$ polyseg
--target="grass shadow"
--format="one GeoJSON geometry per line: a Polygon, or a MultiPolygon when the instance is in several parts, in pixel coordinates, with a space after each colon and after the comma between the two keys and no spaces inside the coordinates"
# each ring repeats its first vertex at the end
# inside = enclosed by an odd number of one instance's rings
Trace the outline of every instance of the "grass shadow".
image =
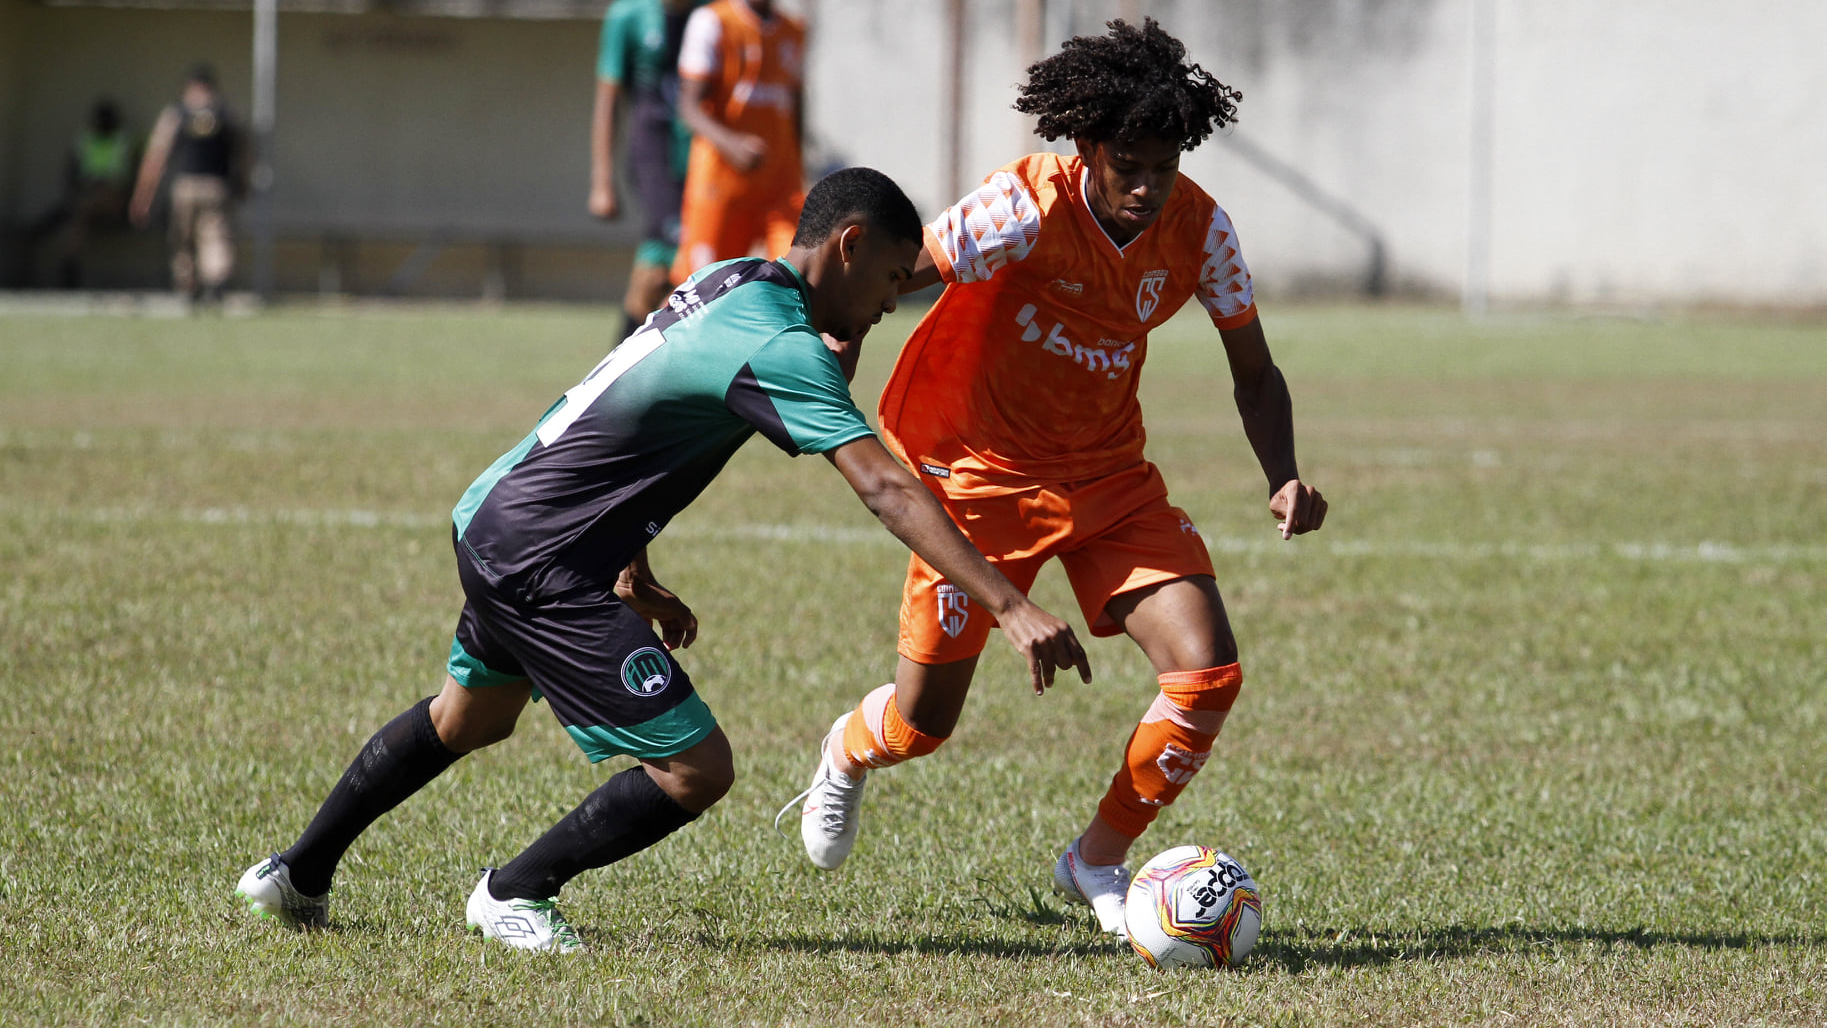
{"type": "Polygon", "coordinates": [[[1519,925],[1499,926],[1454,925],[1446,927],[1396,930],[1305,928],[1271,930],[1251,954],[1251,963],[1268,963],[1294,974],[1312,967],[1352,968],[1415,961],[1446,960],[1485,955],[1544,950],[1584,944],[1637,949],[1671,946],[1713,950],[1746,949],[1762,945],[1799,945],[1818,947],[1827,942],[1824,935],[1759,935],[1736,933],[1675,933],[1642,929],[1530,928],[1519,925]]]}
{"type": "MultiPolygon", "coordinates": [[[[1644,950],[1663,945],[1712,950],[1741,950],[1766,945],[1827,946],[1827,935],[1762,935],[1731,933],[1676,933],[1634,929],[1531,929],[1518,926],[1460,926],[1390,931],[1304,928],[1273,932],[1256,947],[1241,970],[1271,968],[1293,974],[1316,967],[1353,968],[1543,951],[1588,944],[1644,950]]],[[[1129,954],[1127,944],[1089,929],[1047,941],[1026,942],[989,939],[962,934],[916,938],[892,938],[864,933],[841,936],[778,935],[757,940],[764,948],[805,953],[851,952],[881,954],[961,954],[993,958],[1023,959],[1072,955],[1129,954]]],[[[1057,927],[1065,920],[1055,913],[1044,921],[1018,914],[1015,918],[1046,927],[1057,927]]]]}
{"type": "Polygon", "coordinates": [[[861,934],[837,937],[791,934],[767,936],[755,941],[764,948],[788,953],[823,954],[842,952],[879,955],[963,955],[973,957],[1016,959],[1055,958],[1065,956],[1091,956],[1106,953],[1129,953],[1127,945],[1111,937],[1087,935],[1053,942],[1024,942],[988,938],[960,933],[916,938],[894,938],[861,934]]]}

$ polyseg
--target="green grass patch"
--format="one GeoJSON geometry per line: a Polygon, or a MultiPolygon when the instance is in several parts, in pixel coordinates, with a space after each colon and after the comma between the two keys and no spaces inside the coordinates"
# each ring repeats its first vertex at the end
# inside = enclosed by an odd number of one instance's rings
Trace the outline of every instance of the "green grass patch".
{"type": "MultiPolygon", "coordinates": [[[[243,866],[290,842],[372,729],[437,686],[460,599],[448,547],[448,512],[465,485],[606,351],[616,316],[596,310],[341,312],[188,320],[0,317],[0,840],[0,1024],[1205,1025],[1454,1024],[1819,1025],[1827,1005],[1827,832],[1820,815],[1827,748],[1827,331],[1810,326],[1516,317],[1474,322],[1431,308],[1297,308],[1267,312],[1267,329],[1294,391],[1303,470],[1333,504],[1325,531],[1286,544],[1273,532],[1265,486],[1239,430],[1216,334],[1185,316],[1153,339],[1143,386],[1151,455],[1210,541],[1249,679],[1214,760],[1139,848],[1204,841],[1238,856],[1264,887],[1266,935],[1239,971],[1157,975],[1045,890],[1054,856],[1086,821],[1153,686],[1145,660],[1123,639],[1090,642],[1097,680],[1029,698],[1014,656],[994,638],[959,732],[939,754],[873,778],[860,850],[839,874],[817,873],[770,827],[831,718],[890,675],[904,555],[825,464],[752,445],[652,549],[656,570],[699,611],[704,634],[683,659],[734,740],[740,780],[724,804],[658,848],[569,885],[563,903],[592,952],[569,962],[492,950],[462,933],[462,903],[480,866],[507,860],[623,762],[591,768],[537,706],[512,740],[465,760],[358,841],[338,879],[332,932],[300,936],[248,918],[228,893],[243,866]]],[[[856,391],[869,409],[911,316],[898,314],[872,337],[856,391]]],[[[1036,598],[1082,625],[1062,576],[1050,568],[1036,598]]]]}

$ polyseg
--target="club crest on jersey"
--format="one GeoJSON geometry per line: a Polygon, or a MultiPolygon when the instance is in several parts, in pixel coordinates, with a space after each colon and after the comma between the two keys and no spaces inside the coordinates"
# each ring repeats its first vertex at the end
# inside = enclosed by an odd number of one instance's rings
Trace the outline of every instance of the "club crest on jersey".
{"type": "Polygon", "coordinates": [[[1139,320],[1146,322],[1159,305],[1161,294],[1169,275],[1168,269],[1154,269],[1146,272],[1141,278],[1136,295],[1136,310],[1139,320]]]}
{"type": "Polygon", "coordinates": [[[621,666],[621,678],[628,691],[638,696],[652,696],[665,689],[670,680],[671,666],[664,653],[653,647],[643,647],[628,655],[621,666]]]}
{"type": "Polygon", "coordinates": [[[969,598],[964,591],[949,583],[939,583],[936,588],[938,622],[943,631],[950,637],[957,638],[964,629],[969,617],[969,598]]]}

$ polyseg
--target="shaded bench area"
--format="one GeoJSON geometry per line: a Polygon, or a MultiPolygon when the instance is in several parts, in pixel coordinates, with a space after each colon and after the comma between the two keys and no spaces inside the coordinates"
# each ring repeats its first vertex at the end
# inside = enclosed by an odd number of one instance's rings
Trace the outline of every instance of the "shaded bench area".
{"type": "MultiPolygon", "coordinates": [[[[612,302],[620,298],[632,258],[632,246],[610,227],[569,232],[531,232],[484,228],[384,228],[320,223],[275,225],[272,260],[274,289],[280,295],[411,297],[460,299],[612,302]]],[[[160,227],[141,231],[122,228],[93,235],[83,260],[82,289],[159,290],[170,288],[165,233],[160,227]]],[[[63,289],[54,240],[33,239],[26,226],[0,226],[0,289],[63,289]]],[[[237,258],[231,291],[247,291],[254,281],[255,241],[245,218],[237,226],[237,258]]]]}

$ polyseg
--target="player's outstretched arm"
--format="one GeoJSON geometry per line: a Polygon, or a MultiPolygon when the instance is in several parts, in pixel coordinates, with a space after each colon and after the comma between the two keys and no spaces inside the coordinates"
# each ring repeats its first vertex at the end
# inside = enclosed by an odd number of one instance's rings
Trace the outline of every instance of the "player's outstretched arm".
{"type": "Polygon", "coordinates": [[[1271,493],[1270,510],[1284,539],[1321,528],[1328,506],[1320,492],[1300,480],[1295,452],[1291,397],[1284,377],[1273,361],[1258,317],[1243,325],[1221,331],[1234,384],[1234,398],[1248,439],[1267,478],[1271,493]]]}
{"type": "Polygon", "coordinates": [[[1088,658],[1069,625],[1033,604],[1020,590],[983,557],[951,521],[938,502],[872,435],[841,446],[826,455],[868,508],[888,530],[996,618],[1008,640],[1027,660],[1033,690],[1038,695],[1051,685],[1058,670],[1075,667],[1084,682],[1092,680],[1088,658]]]}
{"type": "Polygon", "coordinates": [[[664,645],[671,651],[689,647],[695,640],[698,630],[698,621],[688,606],[654,577],[644,548],[619,575],[615,587],[616,594],[637,614],[657,624],[664,645]]]}

